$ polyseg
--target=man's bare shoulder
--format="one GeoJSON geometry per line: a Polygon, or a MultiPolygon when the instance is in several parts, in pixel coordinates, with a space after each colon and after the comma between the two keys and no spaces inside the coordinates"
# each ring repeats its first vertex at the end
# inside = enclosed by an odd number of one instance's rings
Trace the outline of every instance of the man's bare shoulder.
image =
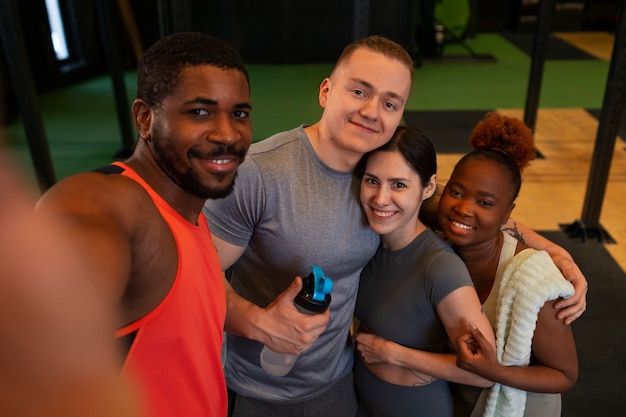
{"type": "Polygon", "coordinates": [[[148,193],[136,182],[126,177],[119,175],[112,175],[95,172],[87,172],[74,175],[66,178],[56,184],[44,193],[37,203],[36,208],[40,213],[53,215],[55,214],[75,216],[83,219],[112,216],[122,221],[138,217],[142,214],[147,216],[154,209],[154,205],[148,193]]]}
{"type": "Polygon", "coordinates": [[[86,253],[89,247],[97,248],[96,252],[107,246],[113,259],[118,259],[122,263],[128,265],[136,261],[127,257],[132,253],[134,257],[144,252],[154,250],[154,245],[148,242],[159,241],[158,234],[164,233],[167,227],[152,199],[143,187],[133,180],[120,175],[113,175],[91,172],[71,176],[56,184],[43,194],[35,206],[35,213],[39,216],[61,225],[78,241],[83,243],[86,253]]]}
{"type": "Polygon", "coordinates": [[[36,213],[64,227],[66,234],[80,249],[78,254],[92,271],[98,271],[98,280],[106,285],[108,292],[123,305],[120,323],[127,323],[142,316],[159,301],[170,287],[176,270],[176,247],[168,226],[151,198],[144,188],[133,180],[123,176],[92,172],[74,175],[59,182],[43,195],[36,206],[36,213]],[[122,297],[129,292],[136,295],[130,301],[122,297]],[[152,291],[143,291],[149,287],[152,291]]]}

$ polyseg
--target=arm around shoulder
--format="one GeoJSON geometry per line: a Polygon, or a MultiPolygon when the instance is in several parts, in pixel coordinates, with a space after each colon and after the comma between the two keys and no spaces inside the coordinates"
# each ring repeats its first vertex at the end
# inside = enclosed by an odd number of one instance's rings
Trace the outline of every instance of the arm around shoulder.
{"type": "Polygon", "coordinates": [[[560,269],[563,276],[573,284],[575,290],[575,294],[569,298],[557,301],[554,305],[558,318],[564,320],[565,324],[570,324],[582,315],[586,309],[586,296],[588,289],[588,284],[585,277],[573,259],[570,253],[560,246],[542,236],[531,229],[511,218],[501,229],[511,235],[523,243],[532,248],[548,252],[552,258],[556,266],[560,269]]]}

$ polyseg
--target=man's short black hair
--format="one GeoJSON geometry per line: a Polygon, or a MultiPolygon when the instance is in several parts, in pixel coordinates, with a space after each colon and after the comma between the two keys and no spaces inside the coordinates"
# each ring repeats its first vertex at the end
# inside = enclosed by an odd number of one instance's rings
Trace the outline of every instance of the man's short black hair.
{"type": "Polygon", "coordinates": [[[249,78],[248,73],[238,52],[224,40],[200,32],[181,32],[164,37],[158,41],[145,51],[138,65],[137,82],[137,98],[144,100],[150,107],[158,107],[161,103],[178,85],[180,81],[180,74],[183,69],[190,66],[209,65],[225,69],[237,69],[244,74],[249,85],[249,78]]]}

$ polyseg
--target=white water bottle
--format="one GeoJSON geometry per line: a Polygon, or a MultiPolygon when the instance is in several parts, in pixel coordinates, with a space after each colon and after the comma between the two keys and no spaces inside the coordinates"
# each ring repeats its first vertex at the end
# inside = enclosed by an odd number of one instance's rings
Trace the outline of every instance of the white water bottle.
{"type": "MultiPolygon", "coordinates": [[[[319,314],[325,312],[329,305],[331,300],[330,292],[332,288],[332,279],[325,277],[321,268],[317,266],[311,266],[312,271],[303,281],[303,287],[294,300],[294,304],[299,311],[305,314],[319,314]]],[[[267,372],[275,376],[284,376],[291,370],[298,356],[294,354],[275,352],[265,345],[260,356],[260,362],[263,369],[267,372]]]]}

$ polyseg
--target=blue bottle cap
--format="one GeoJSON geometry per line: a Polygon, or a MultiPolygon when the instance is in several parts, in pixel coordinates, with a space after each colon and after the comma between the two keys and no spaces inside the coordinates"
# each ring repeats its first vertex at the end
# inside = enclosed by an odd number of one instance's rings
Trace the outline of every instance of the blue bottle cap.
{"type": "Polygon", "coordinates": [[[332,280],[329,278],[324,276],[322,269],[318,266],[312,266],[313,282],[314,291],[313,292],[312,299],[318,301],[324,301],[326,295],[331,293],[332,287],[332,280]]]}
{"type": "Polygon", "coordinates": [[[325,277],[321,268],[317,266],[311,266],[312,271],[308,276],[303,279],[303,286],[301,290],[294,300],[295,304],[303,309],[303,311],[310,313],[323,313],[329,306],[331,299],[330,292],[332,288],[332,279],[325,277]]]}

